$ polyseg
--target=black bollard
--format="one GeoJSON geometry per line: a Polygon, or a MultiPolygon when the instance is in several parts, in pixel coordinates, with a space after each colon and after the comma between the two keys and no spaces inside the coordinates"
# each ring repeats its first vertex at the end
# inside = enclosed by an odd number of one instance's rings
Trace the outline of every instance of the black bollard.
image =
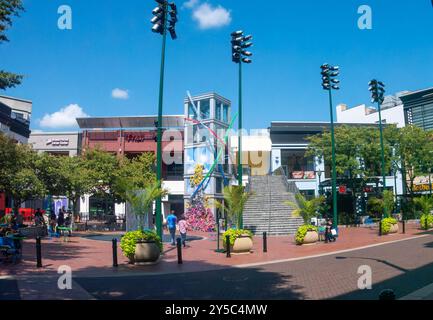
{"type": "Polygon", "coordinates": [[[112,247],[113,263],[113,267],[118,267],[117,249],[117,240],[118,239],[114,238],[112,240],[112,247]]]}
{"type": "Polygon", "coordinates": [[[177,252],[178,260],[178,264],[183,264],[182,253],[182,247],[181,238],[177,238],[177,252]]]}
{"type": "Polygon", "coordinates": [[[402,233],[405,234],[405,220],[402,220],[402,230],[403,228],[402,233]]]}
{"type": "Polygon", "coordinates": [[[231,257],[230,248],[230,236],[227,235],[226,238],[226,257],[229,258],[231,257]]]}
{"type": "Polygon", "coordinates": [[[267,232],[263,232],[263,252],[266,253],[267,251],[267,232]]]}
{"type": "Polygon", "coordinates": [[[37,264],[37,268],[42,268],[42,262],[41,245],[41,237],[38,236],[36,239],[36,254],[37,264]]]}
{"type": "Polygon", "coordinates": [[[379,222],[379,236],[382,236],[382,218],[379,222]]]}

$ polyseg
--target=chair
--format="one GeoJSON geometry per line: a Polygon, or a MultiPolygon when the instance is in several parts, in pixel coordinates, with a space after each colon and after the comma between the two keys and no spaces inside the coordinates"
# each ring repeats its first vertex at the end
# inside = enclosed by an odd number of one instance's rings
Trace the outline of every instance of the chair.
{"type": "Polygon", "coordinates": [[[20,256],[20,251],[16,248],[13,240],[6,237],[0,237],[0,252],[2,257],[4,257],[3,262],[7,261],[11,259],[14,264],[17,260],[20,256]]]}

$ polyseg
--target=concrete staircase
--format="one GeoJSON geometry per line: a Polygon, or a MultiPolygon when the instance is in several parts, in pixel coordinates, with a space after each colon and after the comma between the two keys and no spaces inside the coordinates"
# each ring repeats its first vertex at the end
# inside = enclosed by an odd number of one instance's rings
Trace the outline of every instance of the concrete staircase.
{"type": "Polygon", "coordinates": [[[284,204],[284,201],[296,202],[295,197],[295,193],[297,190],[295,185],[288,185],[285,175],[272,175],[270,176],[251,176],[250,185],[250,190],[252,193],[245,206],[243,216],[244,228],[250,230],[255,234],[260,235],[266,231],[268,235],[291,235],[295,234],[298,227],[303,224],[302,218],[292,217],[293,208],[291,206],[284,204]]]}

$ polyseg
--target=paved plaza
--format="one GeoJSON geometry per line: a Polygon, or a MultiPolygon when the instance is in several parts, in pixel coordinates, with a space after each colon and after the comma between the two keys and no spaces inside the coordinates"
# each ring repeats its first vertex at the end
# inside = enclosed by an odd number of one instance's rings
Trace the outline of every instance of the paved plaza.
{"type": "Polygon", "coordinates": [[[228,259],[225,254],[215,252],[217,243],[212,234],[194,234],[197,240],[189,242],[188,247],[183,250],[183,264],[179,265],[177,261],[177,250],[169,244],[164,244],[164,255],[159,264],[152,266],[132,266],[118,249],[119,267],[112,267],[112,242],[107,240],[119,234],[99,234],[77,233],[66,243],[62,238],[44,239],[42,243],[43,268],[36,269],[34,240],[25,240],[24,245],[23,260],[18,265],[2,265],[0,272],[0,299],[16,300],[21,299],[238,299],[377,299],[379,292],[387,287],[393,289],[398,298],[413,299],[427,299],[432,297],[433,269],[433,234],[420,231],[416,225],[407,225],[406,233],[379,237],[375,228],[340,228],[340,239],[335,243],[322,243],[306,246],[295,246],[292,237],[268,237],[268,253],[262,251],[262,237],[254,237],[254,252],[249,255],[233,255],[228,259]],[[59,290],[57,286],[59,266],[71,267],[73,277],[72,290],[59,290]],[[371,266],[373,286],[372,290],[359,290],[357,285],[359,277],[358,268],[363,265],[371,266]]]}

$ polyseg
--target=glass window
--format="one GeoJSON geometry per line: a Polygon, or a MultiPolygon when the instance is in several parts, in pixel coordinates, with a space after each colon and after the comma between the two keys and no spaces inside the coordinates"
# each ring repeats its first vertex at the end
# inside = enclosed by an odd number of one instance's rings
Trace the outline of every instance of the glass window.
{"type": "Polygon", "coordinates": [[[210,100],[208,99],[206,100],[201,100],[200,103],[200,111],[201,117],[204,121],[204,119],[209,119],[210,117],[210,100]]]}
{"type": "Polygon", "coordinates": [[[229,117],[229,106],[227,105],[223,105],[223,122],[226,122],[227,124],[229,117]]]}
{"type": "Polygon", "coordinates": [[[216,193],[218,194],[222,194],[223,192],[223,182],[222,178],[216,178],[216,193]]]}
{"type": "Polygon", "coordinates": [[[217,120],[221,120],[221,109],[222,111],[221,103],[217,101],[216,102],[215,113],[215,117],[217,120]]]}

